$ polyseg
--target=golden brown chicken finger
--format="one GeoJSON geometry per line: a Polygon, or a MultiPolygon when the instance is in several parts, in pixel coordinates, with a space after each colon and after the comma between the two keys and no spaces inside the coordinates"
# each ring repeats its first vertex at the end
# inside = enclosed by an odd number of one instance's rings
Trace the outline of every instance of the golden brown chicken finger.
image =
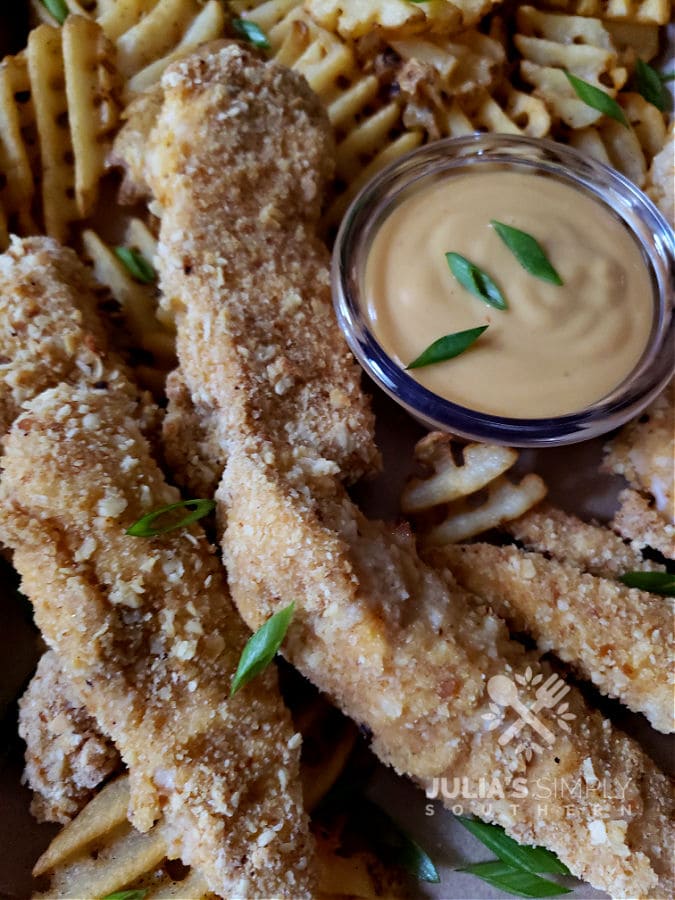
{"type": "Polygon", "coordinates": [[[503,525],[502,528],[531,550],[547,554],[562,562],[572,563],[584,571],[604,577],[612,578],[630,571],[664,571],[664,566],[644,558],[638,546],[625,543],[615,532],[604,526],[585,522],[570,513],[544,502],[539,504],[524,515],[503,525]]]}
{"type": "Polygon", "coordinates": [[[104,732],[113,739],[130,771],[132,822],[144,831],[163,813],[170,853],[200,868],[212,890],[224,897],[308,896],[313,883],[311,849],[298,779],[299,740],[279,696],[273,668],[229,699],[229,687],[247,634],[228,598],[220,565],[200,528],[193,526],[150,539],[127,536],[124,530],[144,514],[180,499],[177,490],[167,485],[140,430],[133,403],[120,392],[63,386],[39,394],[16,419],[7,441],[0,487],[0,536],[14,551],[14,560],[46,641],[57,651],[65,672],[104,732]]]}
{"type": "Polygon", "coordinates": [[[105,330],[99,315],[100,288],[72,250],[47,237],[32,237],[23,239],[13,238],[9,249],[0,256],[0,437],[6,433],[19,412],[22,404],[46,389],[62,383],[105,383],[136,397],[148,415],[148,428],[156,426],[158,411],[149,402],[148,396],[140,393],[127,381],[122,361],[109,351],[105,330]]]}
{"type": "MultiPolygon", "coordinates": [[[[549,846],[580,876],[620,896],[669,891],[668,782],[634,744],[585,707],[576,691],[568,695],[575,726],[556,735],[555,750],[526,760],[520,749],[534,750],[532,733],[504,746],[484,718],[492,711],[486,686],[494,676],[512,678],[524,668],[551,677],[536,655],[509,640],[504,624],[479,601],[456,586],[449,571],[438,574],[418,559],[411,536],[366,520],[347,497],[341,483],[375,458],[367,407],[329,307],[327,258],[312,235],[327,144],[316,102],[300,78],[275,64],[264,64],[240,47],[210,48],[168,70],[163,80],[164,103],[151,139],[148,166],[150,184],[164,209],[158,256],[163,290],[176,315],[181,366],[195,403],[211,410],[228,460],[218,495],[224,533],[223,544],[235,602],[252,628],[293,599],[297,610],[285,648],[293,663],[373,734],[373,747],[383,760],[429,787],[438,778],[497,778],[508,793],[516,777],[523,775],[531,788],[521,803],[498,798],[487,813],[476,800],[466,800],[471,810],[503,825],[519,840],[549,846]],[[542,783],[553,789],[561,777],[583,786],[572,813],[559,794],[543,813],[534,787],[542,783]],[[605,778],[627,786],[623,801],[604,792],[605,778]],[[233,119],[237,128],[214,127],[233,119]]],[[[553,726],[553,712],[542,710],[543,719],[553,726]]],[[[500,725],[513,722],[505,710],[500,725]]]]}
{"type": "Polygon", "coordinates": [[[675,381],[672,381],[639,418],[626,425],[606,447],[605,470],[625,477],[633,490],[625,492],[620,499],[622,504],[613,526],[623,537],[633,540],[643,546],[652,546],[671,559],[675,559],[675,381]]]}
{"type": "Polygon", "coordinates": [[[448,567],[463,586],[483,598],[515,631],[531,633],[542,652],[552,651],[563,660],[570,663],[607,695],[619,699],[632,710],[643,713],[657,730],[671,734],[675,729],[675,681],[671,665],[675,647],[672,601],[607,579],[580,572],[575,566],[516,548],[475,543],[468,545],[450,545],[430,551],[426,554],[431,563],[448,567]]]}
{"type": "Polygon", "coordinates": [[[31,812],[40,821],[68,822],[87,804],[100,784],[113,773],[121,768],[121,759],[113,743],[101,733],[95,721],[84,707],[65,674],[56,654],[50,650],[42,656],[36,672],[19,703],[19,734],[26,743],[26,765],[24,778],[33,792],[31,812]]]}
{"type": "Polygon", "coordinates": [[[675,560],[675,526],[665,521],[650,499],[640,492],[627,488],[619,494],[619,507],[612,520],[611,526],[622,537],[641,547],[650,547],[658,551],[667,559],[675,560]]]}

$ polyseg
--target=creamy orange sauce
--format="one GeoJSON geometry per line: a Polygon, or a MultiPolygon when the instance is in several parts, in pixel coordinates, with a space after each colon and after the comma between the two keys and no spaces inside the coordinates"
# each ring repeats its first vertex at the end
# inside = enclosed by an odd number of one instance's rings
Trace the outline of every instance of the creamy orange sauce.
{"type": "Polygon", "coordinates": [[[529,418],[555,416],[582,410],[614,390],[634,368],[646,347],[653,321],[653,288],[640,251],[631,235],[600,203],[557,180],[533,174],[493,171],[446,178],[405,199],[382,224],[369,251],[365,275],[365,307],[372,332],[389,355],[404,367],[441,336],[482,325],[490,326],[469,350],[452,360],[409,371],[411,376],[434,393],[471,409],[503,416],[529,418]],[[489,223],[494,219],[529,233],[537,239],[565,284],[558,286],[543,281],[526,272],[489,223]],[[496,310],[467,291],[450,272],[444,254],[457,252],[485,271],[497,284],[509,303],[508,311],[496,310]]]}

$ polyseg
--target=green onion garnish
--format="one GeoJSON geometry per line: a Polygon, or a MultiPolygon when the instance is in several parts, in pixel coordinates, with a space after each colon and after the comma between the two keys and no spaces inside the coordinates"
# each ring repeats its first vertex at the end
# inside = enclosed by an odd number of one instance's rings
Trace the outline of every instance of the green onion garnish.
{"type": "Polygon", "coordinates": [[[486,272],[458,253],[446,253],[446,260],[451,271],[460,284],[475,296],[497,309],[504,310],[508,308],[507,302],[499,288],[486,272]]]}
{"type": "Polygon", "coordinates": [[[232,25],[235,31],[251,44],[262,49],[270,49],[270,44],[269,39],[260,27],[255,22],[241,18],[232,19],[232,25]]]}
{"type": "Polygon", "coordinates": [[[485,325],[443,336],[434,342],[420,355],[404,368],[408,370],[419,368],[451,359],[459,355],[469,348],[489,326],[485,325]]]}
{"type": "Polygon", "coordinates": [[[629,124],[621,107],[617,101],[604,91],[570,73],[565,70],[566,77],[580,100],[590,107],[614,119],[624,126],[629,128],[629,124]]]}
{"type": "Polygon", "coordinates": [[[125,531],[127,535],[139,537],[154,537],[187,526],[210,513],[216,506],[215,501],[206,499],[190,499],[165,506],[157,509],[139,519],[125,531]],[[172,521],[162,526],[154,526],[155,521],[159,518],[169,514],[177,510],[192,510],[177,520],[175,516],[169,516],[172,521]]]}
{"type": "Polygon", "coordinates": [[[295,604],[292,603],[271,616],[248,640],[242,652],[236,672],[231,685],[230,697],[242,687],[267,668],[284,640],[293,615],[295,604]]]}
{"type": "Polygon", "coordinates": [[[155,282],[156,278],[156,273],[150,262],[139,252],[127,247],[119,246],[114,249],[115,254],[127,269],[134,279],[144,284],[149,284],[155,282]]]}
{"type": "Polygon", "coordinates": [[[551,263],[542,247],[532,235],[518,229],[492,219],[491,224],[503,242],[514,255],[523,268],[534,276],[550,283],[562,285],[563,281],[551,263]]]}

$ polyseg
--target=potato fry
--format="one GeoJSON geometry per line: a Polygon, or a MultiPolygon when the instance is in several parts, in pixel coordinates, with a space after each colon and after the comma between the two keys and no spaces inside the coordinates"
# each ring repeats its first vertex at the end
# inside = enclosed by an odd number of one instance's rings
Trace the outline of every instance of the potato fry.
{"type": "MultiPolygon", "coordinates": [[[[152,284],[142,284],[135,280],[113,252],[93,230],[87,228],[82,235],[83,248],[92,263],[95,278],[109,289],[113,297],[120,303],[135,346],[141,347],[154,355],[157,367],[165,372],[175,366],[175,351],[173,337],[161,324],[155,314],[157,306],[156,286],[152,284]]],[[[141,223],[127,229],[127,236],[134,234],[140,235],[146,250],[150,250],[152,239],[148,234],[143,234],[143,227],[141,223]]],[[[133,247],[136,242],[132,240],[128,243],[133,247]]],[[[155,252],[151,252],[149,257],[150,261],[155,252]]]]}
{"type": "Polygon", "coordinates": [[[413,34],[423,31],[441,31],[447,35],[456,32],[475,24],[502,0],[437,0],[419,5],[403,0],[375,0],[367,3],[360,0],[307,0],[307,9],[319,23],[346,38],[359,38],[375,27],[400,36],[413,34]]]}
{"type": "Polygon", "coordinates": [[[133,94],[147,89],[157,82],[168,65],[175,60],[197,48],[200,44],[222,36],[226,19],[222,4],[216,0],[210,0],[189,24],[180,40],[173,49],[165,55],[147,65],[133,76],[128,82],[127,91],[133,94]]]}
{"type": "Polygon", "coordinates": [[[61,30],[47,25],[42,25],[30,32],[27,49],[28,66],[40,145],[42,176],[42,200],[45,229],[47,234],[62,242],[66,240],[69,224],[79,218],[75,192],[75,179],[73,147],[68,122],[68,110],[61,42],[61,30]]]}
{"type": "Polygon", "coordinates": [[[610,35],[619,55],[620,64],[633,68],[637,57],[649,63],[659,52],[660,41],[659,26],[649,24],[635,24],[626,22],[604,21],[604,26],[610,35]]]}
{"type": "MultiPolygon", "coordinates": [[[[400,40],[392,38],[390,45],[404,62],[412,61],[426,74],[421,85],[427,87],[426,93],[434,97],[443,92],[445,96],[455,97],[482,89],[488,89],[496,84],[505,62],[505,52],[503,46],[496,40],[475,30],[469,30],[453,38],[443,38],[436,36],[415,37],[400,40]]],[[[403,88],[403,78],[397,78],[403,88]]]]}
{"type": "Polygon", "coordinates": [[[119,118],[118,92],[119,86],[114,61],[114,49],[97,24],[80,16],[69,16],[62,29],[63,57],[69,122],[75,167],[75,191],[79,216],[83,218],[90,213],[97,196],[98,184],[103,173],[108,146],[119,118]]]}
{"type": "Polygon", "coordinates": [[[116,41],[119,71],[126,78],[130,78],[142,69],[168,54],[181,40],[187,28],[200,11],[198,0],[160,0],[134,26],[120,35],[116,41]]]}
{"type": "Polygon", "coordinates": [[[34,866],[33,873],[36,877],[44,874],[58,867],[68,858],[82,852],[85,847],[125,822],[129,803],[129,786],[127,777],[122,777],[113,781],[102,789],[84,808],[76,818],[59,832],[34,866]]]}
{"type": "Polygon", "coordinates": [[[518,31],[513,40],[521,55],[520,72],[523,79],[535,87],[535,94],[543,99],[552,113],[571,128],[583,128],[595,123],[601,118],[602,114],[582,101],[576,94],[565,75],[566,70],[614,97],[627,80],[627,70],[619,65],[618,55],[609,33],[600,20],[581,17],[544,13],[529,6],[518,7],[517,18],[518,31]]]}
{"type": "Polygon", "coordinates": [[[546,496],[547,489],[542,479],[536,474],[528,474],[517,485],[511,482],[502,475],[487,486],[487,498],[479,507],[471,508],[466,501],[460,501],[449,508],[445,519],[423,535],[423,543],[433,546],[464,541],[484,532],[497,527],[509,520],[521,516],[546,496]]]}
{"type": "Polygon", "coordinates": [[[103,29],[107,37],[114,42],[124,34],[136,26],[157,4],[157,0],[97,0],[94,16],[103,29]]]}
{"type": "Polygon", "coordinates": [[[462,541],[520,516],[542,499],[548,490],[539,476],[532,474],[525,476],[519,484],[513,484],[503,474],[516,463],[519,454],[512,448],[475,443],[462,447],[463,460],[461,465],[456,462],[452,451],[452,436],[434,431],[417,443],[414,457],[428,473],[420,478],[412,478],[405,487],[400,500],[403,513],[414,515],[429,512],[442,514],[442,520],[424,521],[419,530],[423,544],[433,546],[462,541]],[[487,495],[483,500],[479,493],[485,489],[487,495]]]}
{"type": "Polygon", "coordinates": [[[0,199],[6,214],[8,225],[15,219],[15,230],[22,234],[32,234],[38,231],[32,215],[32,208],[35,191],[35,176],[39,163],[34,109],[26,55],[22,53],[13,57],[6,57],[0,64],[0,185],[0,199]]]}
{"type": "Polygon", "coordinates": [[[670,0],[541,0],[542,6],[571,14],[596,17],[629,22],[663,25],[667,24],[670,18],[671,10],[670,0]]]}
{"type": "Polygon", "coordinates": [[[414,478],[406,485],[401,498],[401,509],[406,514],[414,513],[476,493],[513,466],[518,458],[517,452],[511,448],[481,444],[469,444],[463,448],[463,465],[457,465],[453,459],[451,438],[439,432],[434,432],[422,439],[415,448],[415,458],[432,472],[427,478],[414,478]]]}

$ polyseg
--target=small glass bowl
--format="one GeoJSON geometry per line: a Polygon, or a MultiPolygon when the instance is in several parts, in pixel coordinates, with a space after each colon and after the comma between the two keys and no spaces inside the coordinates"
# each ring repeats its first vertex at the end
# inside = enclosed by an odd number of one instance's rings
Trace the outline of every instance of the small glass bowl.
{"type": "Polygon", "coordinates": [[[489,134],[477,134],[465,137],[445,139],[420,148],[399,159],[377,174],[360,192],[345,215],[335,243],[332,267],[333,296],[338,320],[351,349],[367,373],[391,397],[426,427],[450,432],[466,438],[523,447],[571,444],[603,434],[636,416],[663,389],[675,370],[675,318],[673,314],[673,287],[675,275],[675,234],[658,210],[640,190],[616,171],[566,146],[545,140],[489,134]],[[603,399],[577,412],[550,418],[509,418],[476,411],[448,401],[422,386],[389,356],[370,331],[364,311],[362,289],[370,247],[379,227],[399,203],[431,184],[458,175],[493,170],[544,173],[582,191],[604,204],[632,233],[649,268],[653,286],[654,318],[650,338],[641,359],[627,378],[603,399]]]}

